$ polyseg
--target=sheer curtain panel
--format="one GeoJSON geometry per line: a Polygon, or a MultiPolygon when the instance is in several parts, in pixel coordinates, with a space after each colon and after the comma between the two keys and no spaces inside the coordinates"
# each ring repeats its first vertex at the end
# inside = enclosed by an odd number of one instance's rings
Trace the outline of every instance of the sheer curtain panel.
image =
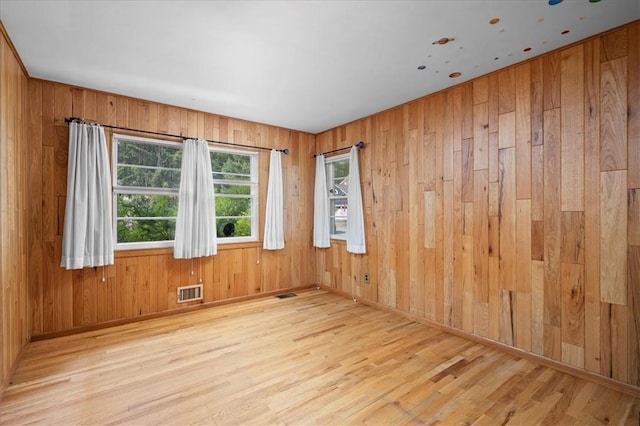
{"type": "Polygon", "coordinates": [[[283,216],[283,188],[281,158],[281,152],[272,149],[270,158],[266,210],[264,239],[263,244],[263,249],[274,250],[283,249],[285,245],[284,239],[283,216]]]}
{"type": "Polygon", "coordinates": [[[359,169],[358,152],[358,148],[354,146],[350,149],[349,166],[349,176],[347,200],[348,200],[347,217],[347,251],[353,253],[366,253],[365,233],[363,209],[359,169]]]}
{"type": "Polygon", "coordinates": [[[313,238],[313,247],[324,248],[330,247],[329,211],[325,163],[325,158],[323,154],[316,155],[316,166],[314,190],[314,215],[313,238]]]}
{"type": "Polygon", "coordinates": [[[174,247],[174,258],[180,258],[189,259],[217,254],[216,224],[214,190],[210,155],[207,141],[201,140],[187,139],[184,143],[181,170],[181,175],[174,247]]]}
{"type": "Polygon", "coordinates": [[[112,228],[111,177],[104,130],[102,126],[84,123],[70,122],[69,127],[69,142],[67,188],[67,194],[63,233],[61,266],[69,270],[114,264],[114,245],[112,228]]]}

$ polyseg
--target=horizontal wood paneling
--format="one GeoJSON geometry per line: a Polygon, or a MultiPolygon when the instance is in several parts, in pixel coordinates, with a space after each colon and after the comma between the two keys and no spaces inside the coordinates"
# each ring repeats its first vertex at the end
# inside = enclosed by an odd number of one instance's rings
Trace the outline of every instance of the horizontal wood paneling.
{"type": "MultiPolygon", "coordinates": [[[[312,157],[315,145],[315,136],[300,132],[192,110],[40,80],[32,80],[30,84],[31,140],[30,160],[33,165],[30,226],[36,231],[32,238],[30,262],[38,267],[31,270],[33,335],[57,332],[180,309],[196,302],[178,305],[176,301],[176,287],[201,282],[204,286],[204,303],[257,294],[270,291],[308,285],[313,281],[311,246],[313,167],[312,157]],[[261,242],[229,245],[219,244],[219,255],[196,260],[175,260],[170,249],[117,251],[115,265],[103,268],[90,268],[71,272],[60,268],[60,249],[66,192],[68,128],[63,119],[72,115],[108,124],[136,129],[232,142],[269,148],[289,148],[291,154],[283,156],[285,250],[263,251],[261,242]]],[[[264,211],[269,165],[269,151],[259,151],[259,179],[260,229],[264,229],[264,211]]],[[[107,138],[110,145],[112,131],[107,130],[107,138]]]]}
{"type": "MultiPolygon", "coordinates": [[[[32,181],[28,171],[33,164],[28,144],[27,130],[29,123],[27,116],[28,82],[21,61],[14,53],[11,43],[5,36],[4,28],[0,22],[0,273],[0,400],[21,352],[31,337],[30,326],[31,320],[29,298],[29,260],[27,255],[34,231],[28,228],[30,200],[30,185],[32,181]]],[[[36,271],[40,270],[40,265],[34,265],[36,271]]]]}
{"type": "Polygon", "coordinates": [[[359,297],[502,342],[624,382],[640,385],[638,370],[638,284],[631,279],[636,276],[635,257],[627,260],[627,250],[637,257],[639,227],[638,210],[638,96],[640,84],[638,77],[638,21],[615,31],[496,72],[464,84],[323,133],[316,138],[318,152],[364,140],[368,143],[360,155],[360,170],[369,186],[363,186],[364,209],[376,212],[366,224],[368,251],[367,255],[346,255],[341,244],[316,252],[316,282],[349,292],[340,282],[347,277],[360,287],[359,297]],[[410,187],[428,192],[427,198],[402,195],[410,187]],[[424,314],[404,306],[422,306],[412,298],[425,297],[424,314]],[[365,272],[374,277],[369,284],[362,283],[365,272]],[[403,238],[401,234],[419,234],[420,238],[403,238]],[[364,127],[370,130],[366,138],[359,131],[364,127]]]}

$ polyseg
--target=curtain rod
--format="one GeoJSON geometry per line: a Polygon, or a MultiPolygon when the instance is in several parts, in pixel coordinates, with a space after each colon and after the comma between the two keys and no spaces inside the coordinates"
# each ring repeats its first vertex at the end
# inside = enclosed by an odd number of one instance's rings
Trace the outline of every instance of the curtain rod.
{"type": "MultiPolygon", "coordinates": [[[[314,158],[320,155],[322,155],[340,151],[349,149],[352,147],[350,146],[346,147],[344,147],[316,154],[313,155],[314,158]]],[[[363,141],[359,141],[355,146],[360,149],[364,148],[365,144],[363,141]]]]}
{"type": "MultiPolygon", "coordinates": [[[[93,124],[98,124],[106,128],[136,132],[155,135],[173,137],[183,139],[199,139],[184,136],[158,132],[135,129],[125,127],[92,123],[93,124]]],[[[228,142],[203,139],[210,143],[249,148],[253,148],[263,150],[273,150],[270,148],[228,142]]],[[[75,117],[65,118],[65,123],[70,124],[68,123],[74,122],[91,123],[81,118],[75,117]]],[[[275,149],[278,151],[288,155],[289,151],[287,147],[283,149],[275,149]]]]}

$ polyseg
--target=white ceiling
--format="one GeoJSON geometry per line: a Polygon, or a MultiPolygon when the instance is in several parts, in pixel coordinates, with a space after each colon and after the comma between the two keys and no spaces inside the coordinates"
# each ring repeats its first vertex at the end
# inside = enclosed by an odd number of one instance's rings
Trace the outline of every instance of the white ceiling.
{"type": "Polygon", "coordinates": [[[552,7],[547,0],[340,1],[168,1],[0,0],[0,18],[31,76],[274,125],[316,133],[448,87],[640,18],[639,0],[566,0],[552,7]],[[455,39],[447,44],[432,44],[443,37],[455,39]],[[448,77],[453,71],[462,73],[457,79],[448,77]],[[501,19],[496,25],[488,22],[493,18],[501,19]]]}

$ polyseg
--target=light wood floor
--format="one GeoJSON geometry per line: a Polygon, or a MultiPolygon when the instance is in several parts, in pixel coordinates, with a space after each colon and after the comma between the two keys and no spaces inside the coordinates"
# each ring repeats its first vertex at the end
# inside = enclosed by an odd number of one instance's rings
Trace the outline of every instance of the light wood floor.
{"type": "Polygon", "coordinates": [[[640,400],[435,329],[322,291],[308,291],[288,299],[267,298],[30,344],[0,405],[0,423],[8,425],[32,423],[61,424],[350,424],[358,423],[381,424],[423,423],[432,424],[639,424],[640,400]]]}

